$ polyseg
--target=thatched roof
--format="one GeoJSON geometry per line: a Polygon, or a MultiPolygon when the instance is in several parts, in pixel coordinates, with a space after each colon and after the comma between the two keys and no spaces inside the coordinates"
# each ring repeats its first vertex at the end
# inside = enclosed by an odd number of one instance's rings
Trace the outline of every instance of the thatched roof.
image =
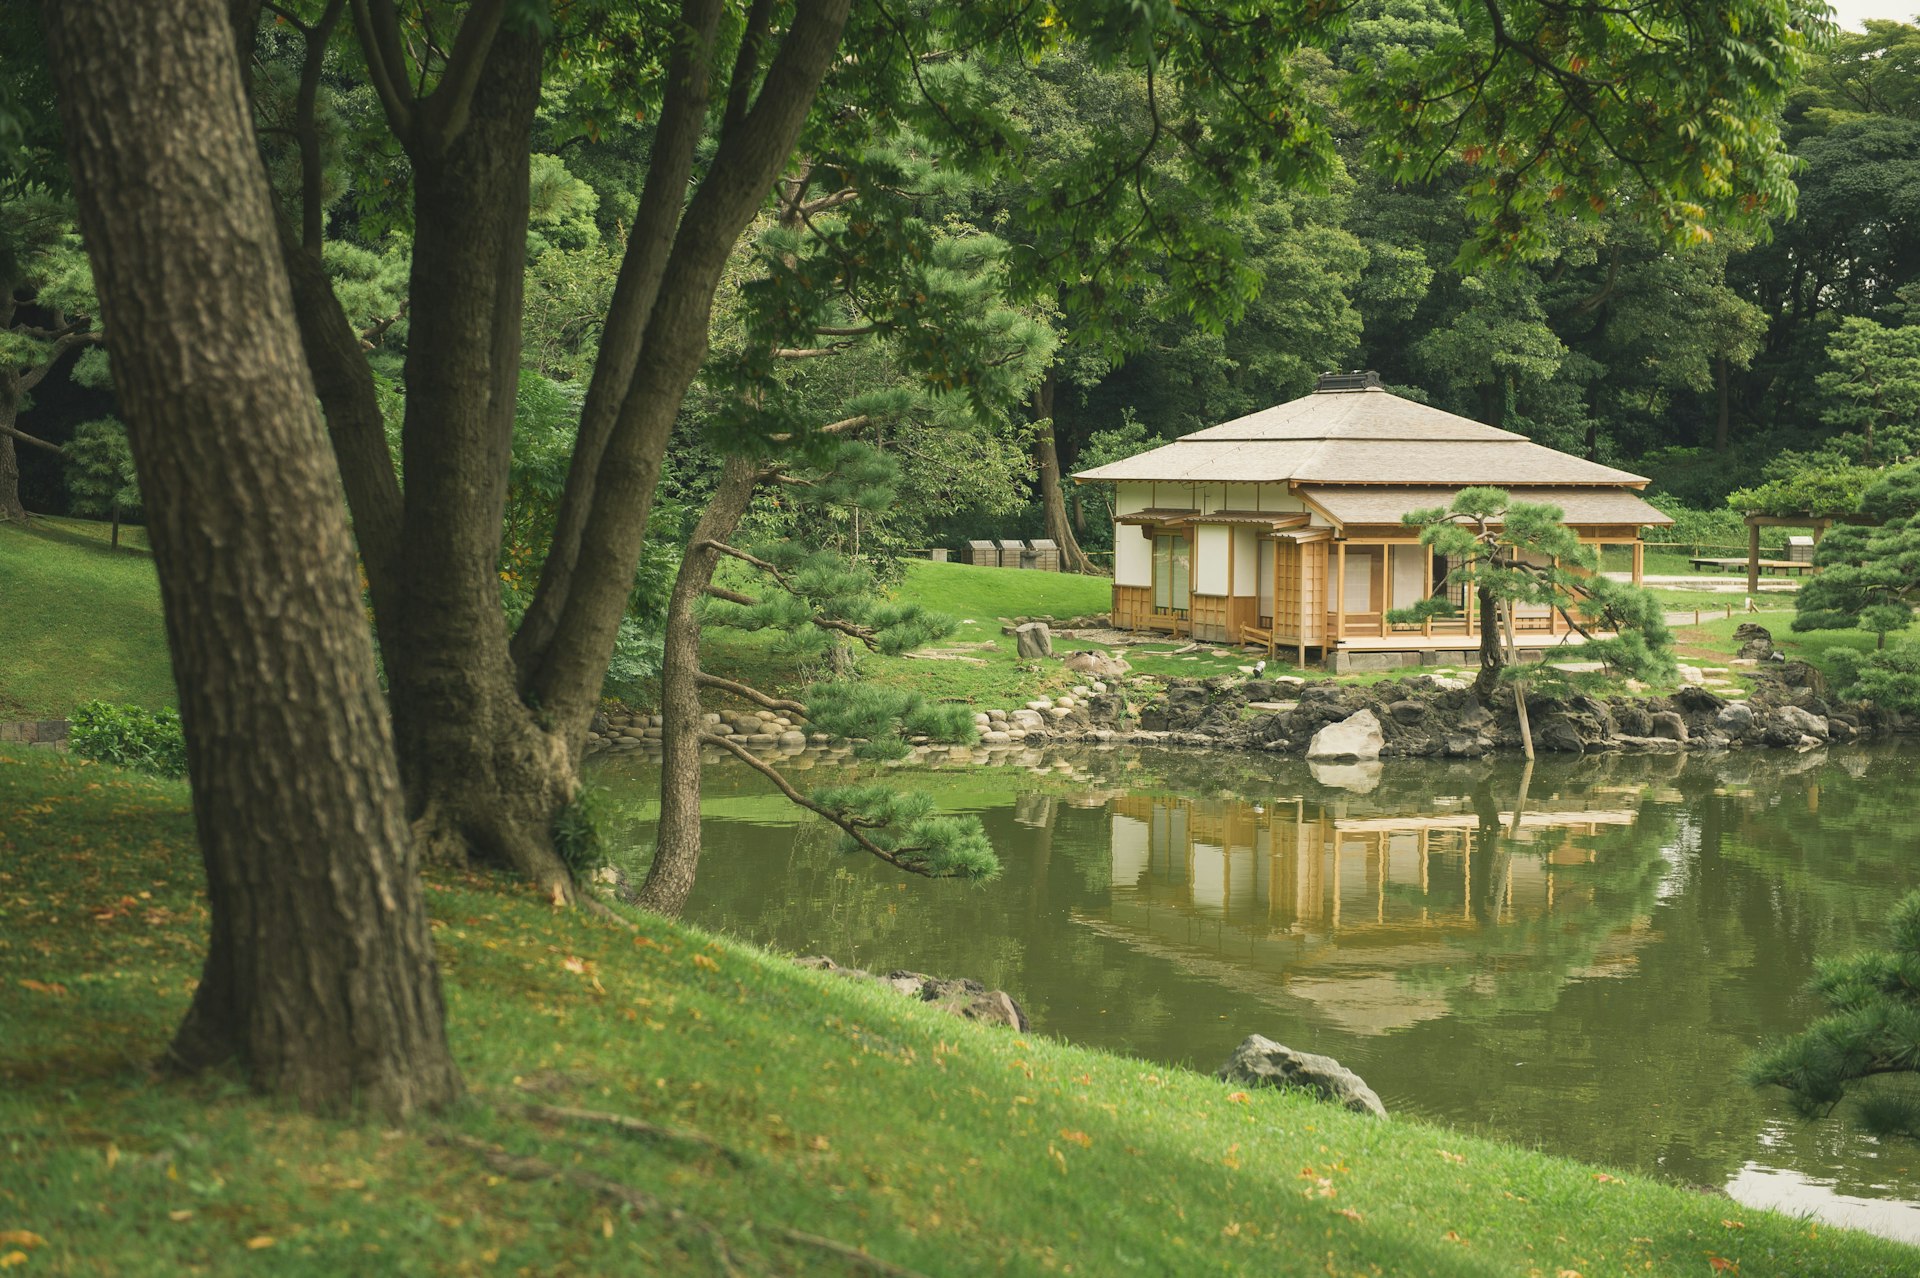
{"type": "Polygon", "coordinates": [[[1193,434],[1134,457],[1077,473],[1075,480],[1192,483],[1297,481],[1329,485],[1340,484],[1642,487],[1647,479],[1547,448],[1512,432],[1501,430],[1372,387],[1358,390],[1324,390],[1193,434]]]}
{"type": "MultiPolygon", "coordinates": [[[[1405,513],[1447,506],[1457,489],[1436,487],[1300,486],[1297,494],[1341,525],[1398,525],[1405,513]]],[[[1616,488],[1590,487],[1514,487],[1508,490],[1513,500],[1561,507],[1565,524],[1580,526],[1604,525],[1669,526],[1673,520],[1632,492],[1616,488]]]]}

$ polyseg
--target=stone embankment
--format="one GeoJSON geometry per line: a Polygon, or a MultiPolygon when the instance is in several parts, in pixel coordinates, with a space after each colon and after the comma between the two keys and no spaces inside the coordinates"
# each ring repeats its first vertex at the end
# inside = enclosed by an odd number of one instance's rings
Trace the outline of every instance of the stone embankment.
{"type": "MultiPolygon", "coordinates": [[[[974,714],[978,744],[950,747],[915,737],[915,756],[989,761],[1042,745],[1081,743],[1225,748],[1295,754],[1327,762],[1404,757],[1470,758],[1523,747],[1520,725],[1512,696],[1503,693],[1484,705],[1462,677],[1423,675],[1371,684],[1233,675],[1160,680],[1133,675],[1119,656],[1081,650],[1066,657],[1065,668],[1083,680],[1064,694],[974,714]]],[[[1814,666],[1777,658],[1764,627],[1742,626],[1739,666],[1750,682],[1741,688],[1723,672],[1682,666],[1683,686],[1669,696],[1528,696],[1528,713],[1535,749],[1546,752],[1719,750],[1756,747],[1801,748],[1887,736],[1902,727],[1898,717],[1871,704],[1834,699],[1814,666]]],[[[769,711],[731,711],[704,715],[706,732],[730,735],[752,750],[781,752],[800,768],[850,754],[852,748],[769,711]]],[[[596,722],[589,749],[635,750],[659,747],[659,717],[645,714],[611,714],[596,722]]]]}

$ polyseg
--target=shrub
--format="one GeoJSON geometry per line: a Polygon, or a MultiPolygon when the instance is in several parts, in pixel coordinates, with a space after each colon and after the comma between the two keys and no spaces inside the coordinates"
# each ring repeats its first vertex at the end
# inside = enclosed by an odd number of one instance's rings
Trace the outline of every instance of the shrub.
{"type": "Polygon", "coordinates": [[[1829,658],[1834,684],[1843,696],[1870,702],[1882,708],[1909,715],[1920,714],[1920,644],[1905,642],[1894,644],[1882,650],[1857,654],[1847,649],[1835,650],[1829,658]]]}
{"type": "Polygon", "coordinates": [[[70,726],[69,746],[74,755],[164,777],[185,777],[188,767],[179,713],[170,708],[152,712],[136,706],[117,706],[97,700],[84,703],[76,710],[70,726]]]}

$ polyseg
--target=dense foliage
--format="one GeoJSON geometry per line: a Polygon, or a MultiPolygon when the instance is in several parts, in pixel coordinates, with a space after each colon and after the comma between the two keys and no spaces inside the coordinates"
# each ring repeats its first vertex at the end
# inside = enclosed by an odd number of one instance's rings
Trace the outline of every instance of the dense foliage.
{"type": "Polygon", "coordinates": [[[137,706],[119,706],[96,700],[78,706],[70,721],[69,747],[79,757],[165,777],[184,777],[188,769],[179,713],[168,707],[154,712],[137,706]]]}

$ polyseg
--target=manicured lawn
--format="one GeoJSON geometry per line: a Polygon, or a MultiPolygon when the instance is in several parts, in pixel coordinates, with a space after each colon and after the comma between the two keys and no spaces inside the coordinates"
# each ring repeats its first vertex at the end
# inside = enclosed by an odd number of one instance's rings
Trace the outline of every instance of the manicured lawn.
{"type": "Polygon", "coordinates": [[[1702,1273],[1904,1275],[1920,1266],[1914,1249],[1403,1119],[1380,1122],[1271,1092],[1243,1093],[1203,1076],[956,1021],[886,992],[795,969],[777,956],[646,917],[632,933],[483,877],[436,875],[427,881],[455,1048],[471,1092],[451,1113],[406,1129],[310,1118],[251,1096],[233,1075],[178,1081],[150,1071],[197,978],[206,923],[183,789],[27,750],[0,758],[0,1257],[23,1273],[725,1273],[862,1273],[824,1239],[928,1276],[990,1273],[1523,1274],[1702,1273]],[[604,1120],[571,1121],[528,1108],[540,1102],[698,1132],[707,1141],[641,1139],[604,1120]]]}
{"type": "Polygon", "coordinates": [[[108,548],[107,525],[77,520],[36,518],[32,525],[0,524],[0,719],[65,717],[79,703],[95,698],[156,708],[173,704],[175,698],[156,579],[141,529],[123,529],[122,549],[108,548]]]}

